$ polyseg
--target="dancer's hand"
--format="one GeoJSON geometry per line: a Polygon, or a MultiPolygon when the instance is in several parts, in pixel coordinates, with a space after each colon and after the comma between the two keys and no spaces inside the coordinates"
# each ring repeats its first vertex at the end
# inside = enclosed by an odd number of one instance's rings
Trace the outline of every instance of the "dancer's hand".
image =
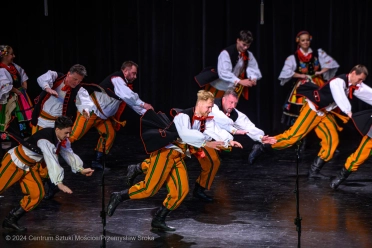
{"type": "Polygon", "coordinates": [[[71,194],[73,193],[71,189],[63,184],[64,183],[59,183],[58,186],[59,189],[65,193],[71,194]]]}
{"type": "Polygon", "coordinates": [[[278,141],[275,139],[276,138],[266,135],[262,137],[261,140],[263,144],[274,144],[278,141]]]}
{"type": "Polygon", "coordinates": [[[143,108],[145,108],[147,110],[151,109],[154,110],[154,109],[151,104],[145,103],[143,104],[143,108]]]}
{"type": "Polygon", "coordinates": [[[85,110],[83,110],[83,115],[86,120],[89,120],[90,116],[89,112],[88,112],[85,110]]]}
{"type": "Polygon", "coordinates": [[[18,95],[21,95],[23,93],[21,91],[16,88],[13,87],[11,91],[12,92],[13,92],[18,95]]]}
{"type": "Polygon", "coordinates": [[[87,176],[91,176],[93,173],[95,171],[90,168],[86,168],[82,170],[81,169],[81,174],[87,176]]]}
{"type": "Polygon", "coordinates": [[[212,148],[216,150],[221,150],[217,147],[223,147],[225,143],[222,141],[208,141],[210,142],[206,142],[205,146],[208,147],[212,148]]]}
{"type": "Polygon", "coordinates": [[[242,130],[238,130],[233,134],[236,135],[245,135],[247,132],[248,131],[242,130]]]}
{"type": "Polygon", "coordinates": [[[58,97],[58,93],[54,90],[53,90],[50,88],[45,88],[45,91],[52,95],[56,96],[57,97],[58,97]]]}
{"type": "Polygon", "coordinates": [[[230,145],[233,147],[236,147],[243,148],[243,147],[239,142],[235,141],[231,140],[233,141],[230,141],[230,145]]]}

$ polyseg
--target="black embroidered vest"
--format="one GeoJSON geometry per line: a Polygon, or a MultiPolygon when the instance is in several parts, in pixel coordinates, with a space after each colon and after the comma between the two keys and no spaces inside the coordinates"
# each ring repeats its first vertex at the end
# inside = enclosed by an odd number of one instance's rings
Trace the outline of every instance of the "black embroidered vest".
{"type": "Polygon", "coordinates": [[[320,71],[321,70],[321,66],[318,58],[318,54],[317,51],[313,51],[312,53],[312,57],[309,62],[300,61],[298,56],[296,51],[294,55],[296,61],[297,67],[295,71],[296,73],[310,75],[314,75],[316,71],[320,71]],[[301,71],[305,69],[308,72],[301,71]]]}
{"type": "Polygon", "coordinates": [[[116,76],[120,77],[128,84],[127,80],[126,80],[122,71],[118,71],[106,77],[99,85],[100,86],[104,89],[109,96],[113,98],[119,100],[123,100],[115,94],[114,87],[113,83],[111,82],[111,78],[116,76]]]}
{"type": "MultiPolygon", "coordinates": [[[[238,114],[236,110],[235,111],[235,107],[230,114],[231,115],[227,117],[231,119],[235,122],[237,120],[238,116],[238,114]]],[[[222,101],[222,98],[216,98],[214,102],[219,108],[223,113],[222,101]]]]}
{"type": "Polygon", "coordinates": [[[308,81],[300,85],[297,89],[297,94],[301,96],[303,96],[310,100],[316,107],[319,111],[320,110],[326,107],[330,104],[334,102],[334,99],[331,92],[330,85],[329,83],[333,80],[337,78],[339,78],[345,81],[346,85],[346,87],[349,87],[347,74],[343,74],[338,76],[337,76],[328,81],[326,84],[321,87],[318,86],[308,81]]]}

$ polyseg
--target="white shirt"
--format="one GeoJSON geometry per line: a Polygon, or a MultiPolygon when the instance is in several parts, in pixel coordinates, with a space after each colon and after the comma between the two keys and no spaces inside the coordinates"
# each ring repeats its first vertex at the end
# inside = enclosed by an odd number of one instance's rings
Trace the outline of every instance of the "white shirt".
{"type": "MultiPolygon", "coordinates": [[[[129,88],[124,80],[120,76],[116,76],[111,78],[111,82],[113,83],[114,87],[115,94],[123,101],[127,103],[132,109],[140,115],[142,115],[147,111],[143,106],[144,102],[139,98],[138,94],[134,92],[129,88]]],[[[101,92],[94,92],[96,98],[103,112],[103,115],[95,105],[93,110],[96,115],[102,119],[106,119],[114,115],[117,111],[121,102],[120,100],[113,98],[106,94],[101,92]]]]}
{"type": "MultiPolygon", "coordinates": [[[[238,77],[240,73],[241,69],[244,65],[243,57],[240,57],[237,63],[233,69],[231,61],[230,56],[226,50],[223,50],[220,54],[218,58],[218,64],[217,69],[219,78],[210,83],[214,87],[219,90],[225,91],[230,88],[234,87],[235,85],[234,83],[240,80],[238,77]]],[[[248,50],[249,57],[248,65],[246,69],[246,76],[252,80],[258,80],[262,78],[261,72],[260,71],[256,60],[252,53],[248,50]]]]}
{"type": "MultiPolygon", "coordinates": [[[[231,140],[233,140],[233,136],[225,130],[221,129],[218,125],[216,125],[214,119],[207,119],[205,125],[205,130],[203,133],[199,131],[201,122],[199,120],[195,120],[192,126],[191,125],[190,119],[188,115],[183,113],[178,113],[180,114],[176,115],[173,121],[176,127],[178,133],[180,137],[180,142],[189,144],[198,148],[204,146],[206,142],[210,141],[213,139],[216,141],[221,141],[225,142],[224,146],[228,147],[231,140]]],[[[182,152],[176,145],[171,144],[165,147],[167,148],[171,148],[175,149],[180,152],[182,152]]]]}
{"type": "MultiPolygon", "coordinates": [[[[328,68],[329,70],[323,73],[323,78],[327,81],[334,77],[339,67],[339,64],[330,56],[324,51],[322,49],[318,49],[318,57],[321,68],[328,68]]],[[[280,80],[280,85],[283,85],[282,86],[290,80],[293,76],[297,68],[297,65],[296,60],[294,55],[290,55],[286,60],[278,79],[280,80]]],[[[307,54],[312,53],[312,49],[310,47],[307,54]]]]}
{"type": "MultiPolygon", "coordinates": [[[[346,82],[340,78],[336,78],[330,81],[330,87],[332,95],[335,101],[336,102],[332,103],[325,108],[326,111],[330,111],[338,106],[342,112],[346,114],[352,111],[351,105],[348,98],[349,90],[346,86],[346,82]]],[[[356,86],[360,87],[353,92],[353,97],[354,96],[372,106],[372,88],[362,82],[356,86]]],[[[307,99],[309,106],[312,110],[316,111],[319,116],[323,116],[325,112],[316,109],[313,103],[307,99]]]]}
{"type": "MultiPolygon", "coordinates": [[[[56,146],[49,141],[45,139],[41,139],[37,141],[37,146],[42,150],[43,156],[30,150],[23,146],[21,147],[27,156],[36,161],[39,162],[44,158],[48,171],[49,176],[52,182],[57,185],[58,182],[62,182],[64,178],[64,169],[60,165],[58,161],[58,157],[56,153],[56,146]]],[[[60,154],[71,168],[74,173],[83,170],[83,161],[72,151],[70,142],[67,138],[66,147],[61,147],[59,154],[60,154]]],[[[28,171],[30,168],[19,160],[14,151],[16,147],[14,147],[7,152],[11,155],[12,160],[16,166],[23,170],[28,171]]]]}
{"type": "MultiPolygon", "coordinates": [[[[0,68],[0,104],[4,104],[7,103],[7,100],[9,96],[10,91],[13,87],[13,79],[11,74],[4,68],[0,68]]],[[[28,80],[28,77],[22,68],[16,64],[13,63],[13,64],[17,70],[20,75],[21,79],[20,79],[22,83],[28,80]]]]}
{"type": "Polygon", "coordinates": [[[235,110],[238,114],[238,118],[234,121],[230,118],[221,110],[219,108],[215,103],[214,105],[211,113],[214,117],[214,119],[218,126],[227,131],[231,133],[235,133],[237,129],[238,130],[243,130],[248,133],[246,135],[252,139],[252,140],[261,142],[262,135],[263,137],[265,132],[255,126],[246,115],[236,109],[235,110]]]}
{"type": "MultiPolygon", "coordinates": [[[[65,85],[63,81],[58,87],[54,89],[58,94],[58,97],[51,95],[48,100],[46,100],[42,108],[42,110],[52,116],[57,117],[62,116],[63,104],[66,92],[61,90],[65,85]]],[[[75,103],[78,111],[82,114],[84,109],[88,113],[94,108],[94,104],[89,95],[88,91],[81,86],[76,96],[75,103]]],[[[37,81],[40,87],[44,90],[47,88],[52,88],[54,83],[58,76],[57,72],[49,70],[48,72],[44,74],[37,78],[37,81]]],[[[37,125],[43,128],[49,127],[54,128],[54,121],[49,120],[39,117],[37,125]]]]}

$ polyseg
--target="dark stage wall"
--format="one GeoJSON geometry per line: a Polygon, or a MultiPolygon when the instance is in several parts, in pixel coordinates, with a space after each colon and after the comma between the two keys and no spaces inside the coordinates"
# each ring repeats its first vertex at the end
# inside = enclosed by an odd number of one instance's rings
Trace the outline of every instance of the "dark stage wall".
{"type": "MultiPolygon", "coordinates": [[[[250,49],[256,57],[263,75],[257,86],[250,90],[250,101],[240,101],[238,108],[247,114],[256,125],[272,135],[284,129],[280,123],[281,111],[289,86],[281,87],[277,79],[286,58],[296,50],[295,35],[301,30],[308,30],[313,36],[312,49],[322,48],[340,63],[339,73],[346,73],[357,63],[365,64],[372,72],[372,53],[371,49],[372,31],[370,33],[372,0],[346,0],[342,1],[328,0],[264,0],[264,25],[260,25],[260,0],[132,0],[79,1],[67,0],[49,0],[49,16],[44,16],[44,0],[25,1],[24,0],[3,1],[1,5],[2,29],[0,37],[0,43],[13,46],[16,56],[15,62],[25,69],[30,78],[29,82],[30,94],[34,97],[40,90],[36,83],[36,78],[48,70],[67,72],[70,66],[76,63],[86,65],[89,75],[86,81],[99,83],[107,75],[120,68],[121,63],[126,60],[132,60],[138,63],[140,67],[135,89],[143,100],[152,104],[156,109],[167,113],[171,107],[189,108],[194,105],[198,88],[193,78],[203,67],[216,64],[219,52],[228,45],[235,43],[238,32],[242,29],[248,29],[253,32],[255,39],[250,49]]],[[[128,128],[137,128],[139,117],[130,111],[126,111],[129,120],[128,128]]],[[[353,111],[365,109],[369,106],[355,102],[353,111]]],[[[371,85],[369,76],[367,83],[371,85]]]]}

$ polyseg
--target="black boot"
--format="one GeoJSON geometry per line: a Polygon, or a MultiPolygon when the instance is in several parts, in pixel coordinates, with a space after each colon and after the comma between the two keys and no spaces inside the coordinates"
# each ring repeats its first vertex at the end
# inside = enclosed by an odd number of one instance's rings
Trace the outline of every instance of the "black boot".
{"type": "Polygon", "coordinates": [[[59,190],[58,186],[51,182],[50,178],[48,178],[47,180],[46,178],[46,183],[48,186],[48,192],[45,194],[44,199],[48,200],[53,199],[55,194],[59,192],[59,190]]]}
{"type": "Polygon", "coordinates": [[[102,158],[104,154],[101,152],[97,151],[96,154],[96,159],[92,161],[91,167],[94,169],[99,170],[103,170],[102,158]]]}
{"type": "Polygon", "coordinates": [[[118,192],[113,192],[111,195],[109,203],[107,207],[107,214],[108,216],[112,216],[113,215],[115,210],[120,203],[124,201],[129,199],[128,189],[118,192]]]}
{"type": "Polygon", "coordinates": [[[197,183],[195,183],[195,187],[193,192],[193,196],[196,198],[200,199],[206,202],[212,202],[213,200],[214,199],[204,193],[205,188],[201,186],[197,183]]]}
{"type": "Polygon", "coordinates": [[[263,144],[259,143],[254,145],[253,145],[252,149],[248,157],[248,160],[249,164],[253,164],[256,159],[263,153],[268,152],[272,153],[272,149],[273,150],[270,144],[263,144]]]}
{"type": "Polygon", "coordinates": [[[151,223],[152,228],[157,230],[160,231],[166,232],[167,231],[175,231],[176,229],[170,226],[167,226],[165,222],[166,215],[167,216],[170,212],[172,210],[167,209],[166,207],[162,206],[156,213],[151,223]]]}
{"type": "Polygon", "coordinates": [[[345,181],[352,172],[347,170],[344,166],[336,178],[331,181],[330,186],[333,189],[337,189],[341,183],[345,181]]]}
{"type": "Polygon", "coordinates": [[[127,184],[130,188],[133,185],[135,178],[139,175],[143,173],[142,169],[141,168],[141,163],[136,164],[130,165],[129,165],[127,169],[127,184]]]}
{"type": "Polygon", "coordinates": [[[27,212],[20,206],[11,210],[7,216],[4,220],[2,224],[2,227],[13,231],[23,232],[27,230],[27,228],[19,226],[18,227],[17,221],[27,212]]]}
{"type": "Polygon", "coordinates": [[[314,161],[309,170],[309,173],[308,177],[310,178],[317,179],[329,179],[329,177],[324,175],[320,173],[320,171],[326,162],[322,159],[319,157],[317,157],[314,161]]]}

